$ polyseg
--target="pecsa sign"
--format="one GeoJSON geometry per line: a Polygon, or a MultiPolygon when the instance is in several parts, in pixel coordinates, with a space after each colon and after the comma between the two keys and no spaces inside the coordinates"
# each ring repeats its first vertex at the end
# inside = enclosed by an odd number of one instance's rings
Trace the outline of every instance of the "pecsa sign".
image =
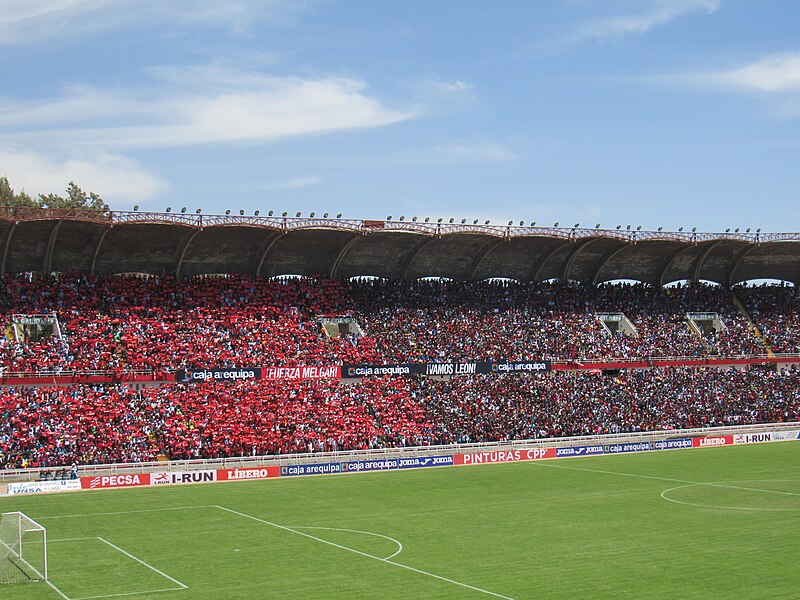
{"type": "Polygon", "coordinates": [[[556,458],[556,448],[534,448],[536,449],[500,451],[495,451],[466,454],[458,454],[454,456],[454,464],[459,465],[467,465],[524,461],[556,458]]]}
{"type": "Polygon", "coordinates": [[[127,474],[87,477],[81,477],[81,489],[99,489],[129,487],[142,486],[146,486],[150,485],[151,477],[149,473],[141,474],[127,474]]]}

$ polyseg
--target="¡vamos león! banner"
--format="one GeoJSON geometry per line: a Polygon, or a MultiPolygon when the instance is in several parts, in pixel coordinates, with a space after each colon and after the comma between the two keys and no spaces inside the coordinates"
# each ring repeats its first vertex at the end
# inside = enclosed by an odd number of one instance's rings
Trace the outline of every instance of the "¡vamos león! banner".
{"type": "Polygon", "coordinates": [[[552,368],[551,362],[546,360],[538,361],[470,362],[414,363],[402,364],[344,364],[341,369],[341,377],[393,376],[417,375],[438,376],[447,376],[469,374],[549,372],[552,368]]]}

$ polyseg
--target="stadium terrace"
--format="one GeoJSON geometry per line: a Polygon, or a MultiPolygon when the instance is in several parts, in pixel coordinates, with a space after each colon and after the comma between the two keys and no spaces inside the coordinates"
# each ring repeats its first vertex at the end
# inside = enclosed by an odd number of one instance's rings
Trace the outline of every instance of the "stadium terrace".
{"type": "Polygon", "coordinates": [[[795,234],[699,234],[414,222],[140,213],[96,213],[12,209],[3,213],[4,256],[0,305],[5,327],[1,341],[0,468],[61,471],[77,463],[84,471],[97,464],[291,454],[491,442],[799,421],[800,326],[797,287],[727,285],[757,277],[798,281],[800,242],[795,234]],[[618,278],[639,279],[639,284],[616,285],[602,282],[618,278]],[[676,286],[652,285],[686,279],[676,286]]]}

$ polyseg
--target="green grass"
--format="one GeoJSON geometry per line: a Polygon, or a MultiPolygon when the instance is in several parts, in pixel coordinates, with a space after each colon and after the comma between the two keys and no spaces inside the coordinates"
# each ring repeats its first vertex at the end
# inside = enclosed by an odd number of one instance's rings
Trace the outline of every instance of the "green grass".
{"type": "MultiPolygon", "coordinates": [[[[47,527],[50,540],[87,539],[49,543],[50,579],[69,598],[118,594],[177,587],[166,575],[186,585],[188,589],[130,596],[143,599],[386,598],[492,598],[486,593],[458,585],[455,581],[509,598],[796,598],[800,592],[800,443],[774,444],[422,470],[94,492],[0,499],[1,511],[21,510],[47,527]],[[402,543],[402,551],[389,561],[380,560],[399,550],[394,540],[333,528],[382,534],[402,543]],[[158,569],[162,576],[97,538],[101,538],[158,569]],[[215,507],[220,506],[281,526],[296,528],[294,532],[215,507]],[[329,541],[336,546],[303,536],[299,532],[329,541]]],[[[0,585],[0,598],[58,599],[60,595],[42,583],[0,585]]]]}

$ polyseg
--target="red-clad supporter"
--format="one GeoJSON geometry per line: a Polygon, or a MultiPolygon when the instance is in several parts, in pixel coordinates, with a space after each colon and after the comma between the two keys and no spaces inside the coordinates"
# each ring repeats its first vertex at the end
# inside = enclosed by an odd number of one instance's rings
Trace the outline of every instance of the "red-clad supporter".
{"type": "Polygon", "coordinates": [[[631,370],[611,377],[579,372],[460,376],[449,379],[410,377],[365,379],[361,384],[342,384],[334,380],[308,381],[254,381],[234,383],[180,384],[134,390],[119,386],[78,386],[51,388],[5,388],[0,393],[0,467],[57,467],[77,463],[148,461],[162,453],[176,459],[315,452],[450,443],[462,443],[792,421],[800,421],[800,371],[685,369],[631,370]]]}

